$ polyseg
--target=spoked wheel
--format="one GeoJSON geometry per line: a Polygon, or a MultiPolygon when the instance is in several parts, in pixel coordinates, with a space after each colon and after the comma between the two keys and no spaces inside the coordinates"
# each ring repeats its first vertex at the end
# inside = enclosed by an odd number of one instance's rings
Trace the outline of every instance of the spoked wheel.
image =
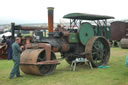
{"type": "Polygon", "coordinates": [[[96,37],[92,37],[87,43],[85,48],[85,52],[87,57],[91,62],[93,66],[93,67],[97,67],[98,66],[107,64],[110,56],[110,48],[107,40],[103,37],[94,36],[96,37]]]}
{"type": "MultiPolygon", "coordinates": [[[[27,74],[42,75],[48,75],[52,73],[56,70],[56,64],[43,64],[39,65],[41,64],[36,64],[37,62],[41,62],[46,60],[45,57],[45,50],[43,49],[28,49],[26,50],[21,54],[20,65],[22,71],[27,74]]],[[[56,60],[56,57],[54,53],[52,51],[51,53],[51,60],[56,60]]]]}
{"type": "MultiPolygon", "coordinates": [[[[53,73],[56,69],[56,64],[48,64],[46,65],[38,65],[38,68],[42,76],[43,75],[47,75],[53,73]]],[[[45,51],[43,51],[38,57],[37,62],[45,61],[45,51]]],[[[51,56],[51,60],[56,60],[56,57],[54,53],[52,51],[51,56]]]]}

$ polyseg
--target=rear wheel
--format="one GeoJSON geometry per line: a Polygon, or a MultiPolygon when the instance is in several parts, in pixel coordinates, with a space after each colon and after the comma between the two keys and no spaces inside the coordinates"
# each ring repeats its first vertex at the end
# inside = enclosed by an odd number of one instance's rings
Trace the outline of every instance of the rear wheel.
{"type": "Polygon", "coordinates": [[[95,67],[102,65],[107,64],[110,56],[110,48],[107,40],[103,37],[99,37],[95,36],[96,37],[92,37],[87,43],[85,48],[85,52],[87,57],[91,62],[94,68],[95,67]]]}

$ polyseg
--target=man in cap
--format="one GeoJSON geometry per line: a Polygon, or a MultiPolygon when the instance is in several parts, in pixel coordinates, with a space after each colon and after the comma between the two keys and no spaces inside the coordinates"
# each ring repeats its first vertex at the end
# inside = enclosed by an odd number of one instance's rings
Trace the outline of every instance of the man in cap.
{"type": "Polygon", "coordinates": [[[19,43],[20,44],[21,43],[21,39],[18,37],[17,36],[16,40],[12,45],[13,54],[12,52],[13,58],[12,57],[14,64],[12,71],[11,71],[9,79],[13,79],[16,74],[16,77],[22,77],[20,74],[19,66],[20,62],[20,54],[23,48],[23,46],[20,47],[19,43]]]}

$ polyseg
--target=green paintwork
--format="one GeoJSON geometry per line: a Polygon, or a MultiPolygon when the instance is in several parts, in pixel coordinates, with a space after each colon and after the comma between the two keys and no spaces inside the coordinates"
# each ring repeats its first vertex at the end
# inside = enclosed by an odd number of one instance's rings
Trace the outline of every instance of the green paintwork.
{"type": "Polygon", "coordinates": [[[70,33],[69,38],[68,42],[69,40],[69,43],[79,43],[78,34],[76,33],[70,33]]]}
{"type": "Polygon", "coordinates": [[[94,31],[92,25],[89,23],[83,23],[82,25],[81,23],[79,34],[80,41],[83,45],[87,45],[86,44],[90,38],[92,38],[94,35],[94,31]]]}
{"type": "Polygon", "coordinates": [[[112,40],[111,39],[111,31],[110,27],[111,26],[105,28],[105,35],[106,39],[112,40]]]}
{"type": "Polygon", "coordinates": [[[96,35],[99,36],[103,36],[103,32],[102,27],[96,27],[96,35]]]}
{"type": "Polygon", "coordinates": [[[65,15],[64,14],[63,18],[74,19],[88,20],[96,20],[109,19],[113,19],[115,18],[111,16],[101,15],[97,15],[84,13],[70,13],[65,15]]]}
{"type": "Polygon", "coordinates": [[[103,36],[107,39],[111,40],[111,32],[110,27],[106,26],[108,27],[104,27],[103,26],[99,27],[95,27],[96,29],[95,28],[96,36],[103,36]],[[103,33],[103,31],[104,31],[104,32],[103,33]]]}

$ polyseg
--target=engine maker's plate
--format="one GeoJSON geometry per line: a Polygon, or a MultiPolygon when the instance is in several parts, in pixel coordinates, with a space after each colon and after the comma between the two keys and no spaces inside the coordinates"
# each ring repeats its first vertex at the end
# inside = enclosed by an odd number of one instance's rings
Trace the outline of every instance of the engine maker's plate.
{"type": "Polygon", "coordinates": [[[81,24],[80,28],[79,33],[80,42],[84,45],[87,45],[85,44],[89,41],[88,40],[94,36],[94,32],[93,27],[90,23],[86,22],[86,23],[81,24]]]}

